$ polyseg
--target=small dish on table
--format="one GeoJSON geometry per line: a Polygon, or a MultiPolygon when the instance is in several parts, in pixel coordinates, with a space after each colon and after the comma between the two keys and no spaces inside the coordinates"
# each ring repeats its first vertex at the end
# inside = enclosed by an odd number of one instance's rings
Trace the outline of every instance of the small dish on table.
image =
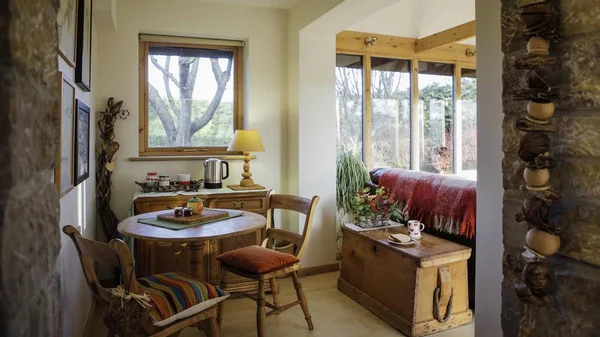
{"type": "Polygon", "coordinates": [[[396,234],[390,234],[388,237],[388,241],[390,244],[397,245],[409,245],[415,243],[416,241],[409,236],[404,234],[398,233],[396,234]]]}

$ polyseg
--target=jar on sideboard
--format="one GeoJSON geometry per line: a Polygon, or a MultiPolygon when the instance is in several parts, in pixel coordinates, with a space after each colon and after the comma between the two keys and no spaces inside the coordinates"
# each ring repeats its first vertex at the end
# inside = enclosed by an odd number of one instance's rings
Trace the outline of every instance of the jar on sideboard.
{"type": "Polygon", "coordinates": [[[146,179],[146,183],[148,187],[153,187],[158,186],[158,184],[159,178],[157,173],[155,172],[148,172],[147,175],[146,179]]]}
{"type": "Polygon", "coordinates": [[[160,186],[168,187],[170,184],[170,177],[167,175],[160,175],[158,181],[160,186]]]}

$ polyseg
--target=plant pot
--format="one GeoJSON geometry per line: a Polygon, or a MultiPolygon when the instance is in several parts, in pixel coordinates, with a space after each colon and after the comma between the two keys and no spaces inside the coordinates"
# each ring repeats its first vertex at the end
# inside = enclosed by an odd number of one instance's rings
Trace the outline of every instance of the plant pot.
{"type": "Polygon", "coordinates": [[[527,46],[528,55],[545,56],[549,55],[549,51],[550,45],[549,41],[544,39],[540,37],[533,37],[528,41],[527,46]]]}
{"type": "Polygon", "coordinates": [[[538,120],[545,121],[549,120],[554,114],[555,110],[555,104],[552,102],[541,102],[529,101],[527,108],[528,114],[532,117],[538,120]]]}
{"type": "Polygon", "coordinates": [[[381,227],[386,225],[386,221],[389,220],[389,216],[385,216],[382,214],[374,214],[372,218],[372,222],[374,227],[381,227]]]}
{"type": "Polygon", "coordinates": [[[358,216],[356,219],[356,225],[363,228],[368,228],[372,227],[372,223],[370,218],[368,218],[365,216],[358,216]]]}
{"type": "Polygon", "coordinates": [[[560,246],[560,238],[556,235],[547,232],[534,227],[529,230],[526,236],[526,242],[528,247],[538,253],[544,256],[549,256],[555,254],[559,250],[560,246]]]}
{"type": "Polygon", "coordinates": [[[548,183],[550,178],[550,174],[549,169],[543,169],[537,170],[533,169],[525,168],[523,175],[526,182],[528,186],[543,186],[548,183]]]}

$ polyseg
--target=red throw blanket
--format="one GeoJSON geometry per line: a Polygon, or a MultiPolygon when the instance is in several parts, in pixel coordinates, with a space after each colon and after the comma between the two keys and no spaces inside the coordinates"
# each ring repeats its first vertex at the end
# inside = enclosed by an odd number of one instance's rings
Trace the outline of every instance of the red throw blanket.
{"type": "Polygon", "coordinates": [[[432,226],[439,231],[462,235],[468,238],[473,238],[475,233],[476,219],[476,182],[443,175],[399,169],[389,169],[382,174],[379,183],[379,187],[384,186],[393,198],[398,201],[408,219],[415,219],[421,221],[428,227],[432,226]]]}

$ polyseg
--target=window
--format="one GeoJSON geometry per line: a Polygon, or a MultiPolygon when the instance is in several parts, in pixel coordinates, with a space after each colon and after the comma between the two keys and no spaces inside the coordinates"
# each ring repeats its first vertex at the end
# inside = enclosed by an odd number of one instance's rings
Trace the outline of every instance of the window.
{"type": "Polygon", "coordinates": [[[453,134],[454,106],[454,65],[450,64],[431,62],[419,62],[418,84],[419,90],[418,94],[419,100],[419,138],[420,171],[439,173],[452,173],[454,168],[453,134]]]}
{"type": "Polygon", "coordinates": [[[235,131],[242,126],[242,89],[240,84],[242,75],[241,62],[243,43],[239,41],[209,40],[148,35],[141,34],[140,42],[140,156],[228,154],[227,148],[235,131]]]}
{"type": "Polygon", "coordinates": [[[410,100],[411,94],[410,61],[395,59],[371,57],[371,95],[372,99],[371,134],[372,167],[387,167],[410,168],[411,163],[410,156],[411,147],[410,138],[410,100]]]}
{"type": "Polygon", "coordinates": [[[362,56],[346,55],[338,54],[336,58],[336,108],[338,129],[337,136],[338,147],[343,151],[349,151],[362,155],[363,139],[363,71],[362,56]]]}
{"type": "Polygon", "coordinates": [[[444,174],[453,174],[475,179],[477,166],[476,161],[476,72],[470,63],[432,61],[373,56],[368,53],[359,55],[337,54],[336,83],[338,130],[338,149],[351,150],[361,155],[368,168],[383,167],[395,167],[444,174]]]}
{"type": "Polygon", "coordinates": [[[462,131],[461,135],[462,141],[462,166],[459,174],[466,176],[476,176],[477,164],[477,103],[476,105],[477,89],[476,70],[472,69],[461,69],[461,111],[462,131]]]}

